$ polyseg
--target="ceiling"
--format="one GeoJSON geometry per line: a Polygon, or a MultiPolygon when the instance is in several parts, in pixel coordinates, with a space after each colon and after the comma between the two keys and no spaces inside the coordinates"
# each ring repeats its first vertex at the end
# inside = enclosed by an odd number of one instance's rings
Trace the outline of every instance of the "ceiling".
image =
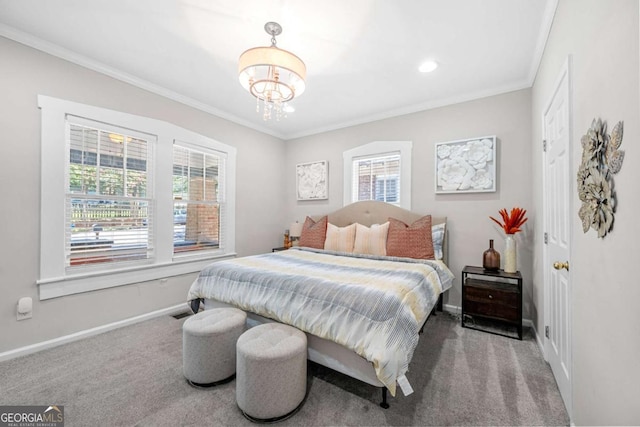
{"type": "Polygon", "coordinates": [[[0,35],[7,37],[235,122],[284,139],[288,139],[524,88],[532,86],[558,0],[193,0],[0,0],[0,35]],[[270,36],[262,29],[268,20],[282,24],[283,32],[277,37],[278,47],[297,54],[307,65],[307,86],[304,94],[290,102],[297,110],[281,121],[265,122],[257,112],[255,99],[242,89],[237,76],[238,56],[248,48],[270,45],[270,36]],[[418,66],[426,59],[434,59],[440,65],[433,73],[419,73],[418,66]]]}

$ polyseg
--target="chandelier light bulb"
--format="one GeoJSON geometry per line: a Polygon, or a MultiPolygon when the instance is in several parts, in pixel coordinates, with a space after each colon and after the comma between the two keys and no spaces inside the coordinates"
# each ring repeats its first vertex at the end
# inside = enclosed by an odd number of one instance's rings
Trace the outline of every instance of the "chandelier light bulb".
{"type": "Polygon", "coordinates": [[[430,60],[423,62],[419,67],[419,71],[423,73],[428,73],[434,71],[438,66],[437,62],[436,62],[432,60],[430,60]]]}

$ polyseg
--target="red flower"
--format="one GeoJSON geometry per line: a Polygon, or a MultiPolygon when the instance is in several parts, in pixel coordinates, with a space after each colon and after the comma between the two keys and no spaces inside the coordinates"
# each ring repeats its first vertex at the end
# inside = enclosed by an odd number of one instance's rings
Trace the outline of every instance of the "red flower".
{"type": "Polygon", "coordinates": [[[509,215],[506,209],[501,209],[499,212],[503,220],[503,223],[494,218],[490,216],[490,219],[496,223],[502,228],[503,228],[506,234],[514,234],[522,230],[519,228],[528,220],[525,216],[526,210],[522,209],[518,207],[513,207],[509,215]]]}

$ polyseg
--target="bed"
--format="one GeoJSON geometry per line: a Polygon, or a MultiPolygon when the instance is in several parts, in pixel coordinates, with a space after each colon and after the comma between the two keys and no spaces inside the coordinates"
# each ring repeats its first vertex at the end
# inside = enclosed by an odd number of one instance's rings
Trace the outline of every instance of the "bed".
{"type": "MultiPolygon", "coordinates": [[[[381,406],[387,407],[387,389],[395,396],[397,383],[406,395],[412,391],[406,376],[420,332],[446,290],[450,288],[454,276],[446,266],[447,240],[444,230],[445,218],[430,218],[433,228],[441,224],[440,260],[426,260],[366,253],[353,254],[341,251],[299,247],[284,251],[217,262],[203,269],[189,290],[189,301],[204,300],[205,309],[233,306],[248,311],[248,327],[263,323],[277,321],[295,326],[308,334],[308,359],[383,390],[381,406]]],[[[343,230],[356,223],[369,227],[375,224],[383,224],[391,218],[409,225],[427,217],[386,203],[367,201],[349,205],[327,216],[328,223],[343,230]]]]}

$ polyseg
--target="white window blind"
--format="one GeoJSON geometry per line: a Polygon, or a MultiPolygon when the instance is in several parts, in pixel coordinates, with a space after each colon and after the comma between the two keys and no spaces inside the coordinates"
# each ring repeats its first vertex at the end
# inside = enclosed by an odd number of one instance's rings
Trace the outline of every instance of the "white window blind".
{"type": "Polygon", "coordinates": [[[149,136],[136,133],[120,128],[67,115],[68,160],[66,171],[65,223],[66,233],[65,243],[66,267],[70,269],[104,263],[124,262],[151,258],[153,253],[152,225],[151,162],[149,136]]]}
{"type": "Polygon", "coordinates": [[[352,180],[352,202],[367,200],[375,200],[400,205],[400,153],[392,153],[378,156],[354,158],[352,168],[353,175],[352,180]]]}
{"type": "Polygon", "coordinates": [[[197,272],[213,260],[235,256],[235,178],[236,152],[235,148],[170,123],[145,117],[39,95],[38,106],[41,110],[41,203],[39,297],[45,299],[197,272]],[[203,225],[206,218],[198,215],[195,237],[190,249],[211,249],[174,254],[175,242],[181,240],[188,246],[186,239],[190,210],[200,205],[211,214],[208,219],[214,222],[214,213],[218,214],[217,225],[209,227],[203,225]],[[176,162],[180,169],[174,177],[174,145],[176,141],[190,141],[182,147],[188,149],[187,161],[176,162]],[[190,187],[176,193],[182,199],[174,199],[174,182],[184,178],[190,187]],[[202,197],[193,196],[198,178],[201,184],[202,197]],[[210,196],[210,177],[214,182],[214,196],[210,196]]]}
{"type": "Polygon", "coordinates": [[[173,152],[173,199],[174,255],[221,248],[224,232],[222,217],[225,206],[224,190],[225,164],[226,156],[222,153],[192,147],[185,143],[175,142],[173,152]]]}

